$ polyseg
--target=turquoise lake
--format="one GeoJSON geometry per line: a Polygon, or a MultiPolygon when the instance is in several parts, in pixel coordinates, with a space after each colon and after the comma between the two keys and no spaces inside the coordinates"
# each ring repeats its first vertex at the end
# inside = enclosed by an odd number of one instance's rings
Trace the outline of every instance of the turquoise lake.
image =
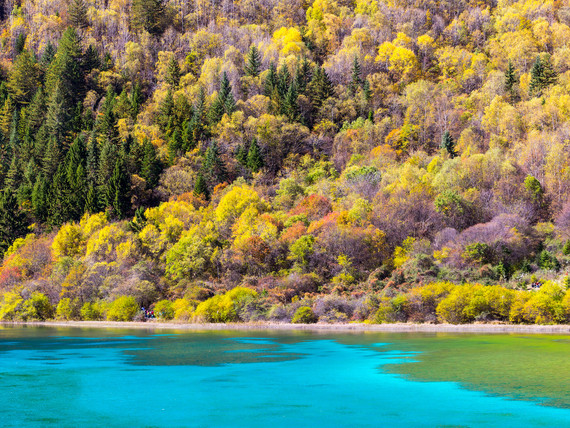
{"type": "Polygon", "coordinates": [[[58,427],[350,427],[420,426],[505,427],[570,427],[570,337],[549,335],[514,335],[355,333],[260,331],[205,331],[104,329],[0,326],[0,411],[3,427],[53,426],[58,427]]]}

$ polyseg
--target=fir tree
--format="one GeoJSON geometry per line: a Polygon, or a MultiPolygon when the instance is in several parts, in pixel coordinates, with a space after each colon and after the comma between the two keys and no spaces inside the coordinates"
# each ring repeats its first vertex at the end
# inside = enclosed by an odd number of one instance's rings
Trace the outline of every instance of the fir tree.
{"type": "Polygon", "coordinates": [[[309,85],[309,90],[311,98],[313,105],[317,108],[321,106],[323,102],[334,94],[334,90],[333,85],[324,69],[320,67],[315,67],[315,70],[313,74],[312,79],[309,85]]]}
{"type": "Polygon", "coordinates": [[[140,110],[140,108],[144,101],[144,98],[140,84],[137,82],[134,86],[131,92],[130,96],[130,100],[132,108],[132,116],[135,120],[140,110]]]}
{"type": "Polygon", "coordinates": [[[447,151],[451,158],[455,158],[457,156],[457,152],[455,150],[455,142],[450,133],[446,130],[443,135],[442,138],[441,147],[447,151]]]}
{"type": "Polygon", "coordinates": [[[45,177],[53,177],[62,159],[61,152],[61,147],[58,140],[54,137],[51,137],[48,142],[47,147],[42,160],[42,169],[44,173],[45,177]]]}
{"type": "Polygon", "coordinates": [[[48,42],[41,57],[41,63],[43,67],[47,67],[51,63],[54,58],[56,53],[56,49],[53,44],[49,40],[48,42]]]}
{"type": "Polygon", "coordinates": [[[193,194],[197,197],[202,197],[206,200],[210,199],[209,198],[209,193],[206,181],[203,175],[200,173],[197,178],[194,188],[193,194]]]}
{"type": "Polygon", "coordinates": [[[277,86],[277,72],[275,64],[271,61],[270,65],[267,76],[266,76],[264,84],[264,95],[268,97],[272,97],[273,93],[277,86]]]}
{"type": "Polygon", "coordinates": [[[283,102],[283,107],[282,111],[287,117],[289,121],[293,122],[299,120],[300,112],[297,101],[298,96],[295,83],[290,85],[290,86],[283,102]]]}
{"type": "Polygon", "coordinates": [[[140,30],[145,29],[149,34],[158,35],[162,33],[164,29],[164,26],[165,0],[133,0],[131,12],[131,19],[133,27],[140,30]]]}
{"type": "Polygon", "coordinates": [[[350,92],[351,90],[352,95],[355,95],[359,87],[361,87],[363,83],[363,80],[361,76],[362,73],[360,64],[356,55],[354,58],[351,76],[351,82],[349,86],[350,92]]]}
{"type": "Polygon", "coordinates": [[[7,87],[13,98],[19,104],[26,104],[30,102],[35,92],[40,85],[39,71],[33,54],[26,50],[23,50],[18,56],[14,62],[9,74],[7,83],[7,87]]]}
{"type": "Polygon", "coordinates": [[[52,225],[59,226],[71,218],[70,196],[71,192],[67,178],[65,166],[62,163],[58,168],[51,182],[51,187],[48,201],[49,207],[48,222],[52,225]]]}
{"type": "Polygon", "coordinates": [[[107,186],[105,198],[107,208],[112,208],[113,213],[116,218],[121,219],[125,217],[130,209],[130,181],[125,169],[124,156],[119,156],[116,162],[110,179],[107,186]]]}
{"type": "Polygon", "coordinates": [[[298,65],[295,78],[295,82],[297,87],[298,92],[301,94],[305,93],[311,80],[311,69],[308,60],[305,58],[303,58],[303,61],[298,65]]]}
{"type": "Polygon", "coordinates": [[[20,210],[13,191],[6,189],[0,193],[0,254],[4,253],[16,238],[25,235],[27,228],[25,216],[20,210]]]}
{"type": "Polygon", "coordinates": [[[47,219],[49,208],[48,197],[49,199],[49,186],[47,182],[43,173],[40,173],[36,181],[35,181],[31,197],[32,208],[34,217],[41,222],[45,222],[47,219]]]}
{"type": "Polygon", "coordinates": [[[141,170],[141,177],[145,179],[148,188],[152,189],[157,186],[161,168],[160,163],[158,159],[156,150],[155,146],[151,143],[149,139],[145,139],[143,143],[143,156],[141,170]]]}
{"type": "Polygon", "coordinates": [[[96,187],[91,183],[88,187],[86,198],[84,211],[89,213],[94,214],[100,211],[99,197],[97,193],[96,187]]]}
{"type": "Polygon", "coordinates": [[[159,111],[159,115],[157,119],[158,124],[164,132],[168,132],[170,127],[169,126],[172,121],[174,105],[174,101],[172,91],[169,89],[164,99],[160,105],[159,111]]]}
{"type": "Polygon", "coordinates": [[[256,46],[252,44],[248,53],[246,60],[246,64],[244,68],[245,74],[248,76],[256,77],[259,76],[261,69],[261,56],[256,46]]]}
{"type": "Polygon", "coordinates": [[[46,118],[46,125],[50,135],[59,140],[62,140],[66,137],[69,130],[69,123],[71,116],[59,84],[58,82],[55,88],[51,94],[47,107],[46,118]]]}
{"type": "Polygon", "coordinates": [[[174,88],[178,86],[180,80],[181,74],[181,70],[175,55],[173,55],[170,60],[167,67],[166,76],[166,82],[174,88]]]}
{"type": "Polygon", "coordinates": [[[254,138],[250,146],[247,156],[247,166],[251,171],[256,173],[264,166],[264,162],[256,139],[254,138]]]}
{"type": "Polygon", "coordinates": [[[130,230],[134,233],[138,233],[145,227],[147,223],[147,219],[145,214],[145,210],[143,207],[139,207],[135,212],[135,215],[133,219],[128,224],[130,230]]]}
{"type": "Polygon", "coordinates": [[[202,168],[203,172],[208,175],[213,183],[216,184],[224,182],[227,180],[227,172],[225,164],[221,158],[217,142],[213,140],[207,150],[205,154],[204,160],[202,168]]]}
{"type": "Polygon", "coordinates": [[[210,119],[211,123],[216,123],[220,121],[224,114],[230,115],[235,109],[235,101],[232,93],[232,89],[228,78],[226,73],[224,71],[221,81],[220,85],[220,89],[216,98],[214,102],[211,107],[210,114],[210,119]]]}
{"type": "Polygon", "coordinates": [[[174,130],[174,131],[169,141],[168,146],[169,159],[171,164],[173,163],[175,159],[181,152],[183,148],[184,144],[181,136],[178,130],[174,130]]]}
{"type": "Polygon", "coordinates": [[[95,185],[97,181],[99,166],[99,153],[97,141],[93,135],[88,140],[87,148],[86,153],[86,177],[88,184],[95,185]]]}
{"type": "Polygon", "coordinates": [[[88,26],[87,11],[87,7],[84,0],[70,0],[68,7],[68,15],[71,25],[77,28],[84,28],[88,26]]]}
{"type": "Polygon", "coordinates": [[[14,46],[14,51],[17,55],[23,52],[24,48],[25,48],[26,38],[26,34],[24,33],[19,33],[17,37],[16,38],[14,46]]]}
{"type": "Polygon", "coordinates": [[[543,61],[538,55],[531,70],[531,79],[529,85],[529,95],[536,97],[542,95],[542,91],[556,82],[557,78],[556,73],[550,61],[550,57],[546,56],[543,61]]]}
{"type": "Polygon", "coordinates": [[[511,61],[509,61],[507,69],[505,72],[505,80],[504,85],[505,91],[511,99],[514,99],[515,91],[515,85],[518,83],[515,70],[513,65],[511,61]]]}
{"type": "Polygon", "coordinates": [[[236,154],[236,160],[243,166],[247,166],[247,160],[248,150],[245,145],[246,144],[240,144],[238,147],[236,154]]]}

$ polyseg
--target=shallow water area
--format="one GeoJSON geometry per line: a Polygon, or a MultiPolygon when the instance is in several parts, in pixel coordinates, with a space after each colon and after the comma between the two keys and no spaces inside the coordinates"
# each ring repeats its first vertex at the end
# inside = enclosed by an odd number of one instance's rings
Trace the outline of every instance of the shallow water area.
{"type": "Polygon", "coordinates": [[[250,426],[441,426],[570,426],[569,367],[570,341],[568,336],[542,335],[504,335],[409,333],[342,333],[299,331],[160,331],[146,330],[0,326],[0,412],[5,426],[190,426],[195,427],[250,426]]]}

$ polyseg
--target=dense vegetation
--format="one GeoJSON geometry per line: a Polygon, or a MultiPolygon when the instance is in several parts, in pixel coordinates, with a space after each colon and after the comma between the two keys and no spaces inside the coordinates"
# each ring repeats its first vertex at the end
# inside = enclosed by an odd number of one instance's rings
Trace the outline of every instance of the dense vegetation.
{"type": "Polygon", "coordinates": [[[145,0],[97,2],[92,0],[38,1],[3,2],[0,41],[0,247],[4,259],[0,271],[0,318],[133,319],[141,306],[154,308],[165,318],[229,321],[271,319],[305,322],[359,319],[468,322],[479,319],[518,322],[568,322],[570,315],[567,277],[570,255],[570,8],[560,1],[510,0],[319,0],[205,1],[145,0]]]}

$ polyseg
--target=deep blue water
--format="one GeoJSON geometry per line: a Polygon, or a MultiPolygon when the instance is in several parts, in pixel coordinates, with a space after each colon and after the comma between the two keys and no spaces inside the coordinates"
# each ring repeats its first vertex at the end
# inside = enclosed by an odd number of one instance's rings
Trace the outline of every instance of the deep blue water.
{"type": "Polygon", "coordinates": [[[388,334],[379,335],[379,343],[371,335],[350,337],[293,332],[178,332],[170,334],[155,334],[151,331],[37,328],[0,328],[0,412],[3,427],[51,426],[160,427],[373,427],[396,426],[531,427],[570,427],[570,409],[545,406],[538,402],[517,400],[466,389],[453,382],[418,382],[382,370],[386,364],[410,364],[417,354],[394,350],[388,334]]]}

